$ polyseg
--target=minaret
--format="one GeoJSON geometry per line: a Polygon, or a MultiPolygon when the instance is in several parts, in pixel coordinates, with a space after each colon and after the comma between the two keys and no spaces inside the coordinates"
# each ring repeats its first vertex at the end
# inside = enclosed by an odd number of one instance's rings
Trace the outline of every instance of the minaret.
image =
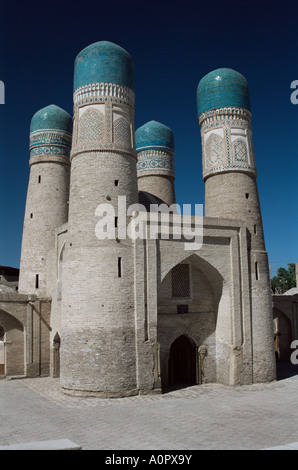
{"type": "Polygon", "coordinates": [[[150,121],[136,130],[136,147],[138,156],[137,169],[139,191],[152,195],[166,204],[171,205],[176,203],[174,183],[175,178],[174,157],[174,138],[172,130],[166,126],[156,121],[150,121]]]}
{"type": "Polygon", "coordinates": [[[126,211],[127,207],[138,202],[136,155],[134,136],[134,75],[132,57],[122,48],[109,42],[103,41],[91,45],[82,50],[75,59],[74,82],[74,134],[71,155],[71,176],[69,210],[69,230],[65,247],[63,277],[61,355],[61,386],[66,393],[111,397],[137,394],[134,300],[134,265],[132,241],[118,233],[120,224],[127,225],[126,211]],[[107,207],[106,221],[115,232],[110,238],[101,237],[98,228],[103,218],[102,207],[107,207]],[[118,197],[127,198],[123,208],[118,211],[118,197]]]}
{"type": "Polygon", "coordinates": [[[46,260],[48,252],[55,247],[55,229],[66,222],[68,217],[68,210],[70,163],[69,158],[72,134],[72,118],[67,112],[55,105],[50,105],[37,112],[32,118],[30,130],[30,173],[24,221],[20,268],[19,293],[26,294],[34,294],[40,297],[50,296],[49,286],[46,285],[46,260]]]}
{"type": "Polygon", "coordinates": [[[256,180],[257,174],[252,139],[250,103],[248,85],[246,79],[239,73],[230,69],[222,68],[214,71],[203,77],[198,86],[197,95],[198,116],[201,129],[201,133],[203,160],[203,176],[205,183],[205,215],[209,217],[221,217],[244,220],[247,228],[248,242],[248,260],[250,269],[253,364],[253,382],[260,382],[275,380],[275,362],[274,355],[272,309],[268,262],[264,239],[261,212],[256,180]]]}

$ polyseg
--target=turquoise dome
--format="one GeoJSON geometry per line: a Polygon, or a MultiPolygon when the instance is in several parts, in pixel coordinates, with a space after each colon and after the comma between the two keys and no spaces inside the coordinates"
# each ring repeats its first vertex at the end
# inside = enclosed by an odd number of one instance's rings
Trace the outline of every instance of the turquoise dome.
{"type": "Polygon", "coordinates": [[[136,150],[139,151],[143,149],[150,148],[164,148],[169,150],[174,151],[174,136],[172,130],[168,127],[158,122],[154,121],[150,121],[137,129],[135,136],[136,136],[136,150]]]}
{"type": "Polygon", "coordinates": [[[49,105],[35,113],[31,120],[30,133],[37,131],[44,130],[57,130],[72,133],[72,119],[70,115],[65,111],[59,107],[55,105],[49,105]]]}
{"type": "Polygon", "coordinates": [[[80,86],[96,83],[111,83],[125,86],[133,90],[134,90],[134,66],[131,56],[124,49],[117,45],[107,41],[101,41],[96,43],[89,45],[78,54],[75,60],[74,77],[74,91],[80,86]]]}
{"type": "Polygon", "coordinates": [[[238,107],[250,110],[249,92],[247,80],[239,73],[234,70],[227,68],[219,68],[204,76],[199,83],[197,90],[197,104],[198,116],[207,111],[214,109],[226,107],[238,107]]]}

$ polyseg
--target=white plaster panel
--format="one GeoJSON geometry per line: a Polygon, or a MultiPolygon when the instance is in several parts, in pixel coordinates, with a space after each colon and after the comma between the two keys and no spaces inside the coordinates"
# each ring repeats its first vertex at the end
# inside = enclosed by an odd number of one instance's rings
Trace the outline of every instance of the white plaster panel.
{"type": "Polygon", "coordinates": [[[89,109],[91,109],[91,108],[101,112],[104,116],[105,114],[105,105],[103,104],[97,104],[93,105],[90,105],[79,108],[79,117],[81,117],[81,115],[89,109]]]}

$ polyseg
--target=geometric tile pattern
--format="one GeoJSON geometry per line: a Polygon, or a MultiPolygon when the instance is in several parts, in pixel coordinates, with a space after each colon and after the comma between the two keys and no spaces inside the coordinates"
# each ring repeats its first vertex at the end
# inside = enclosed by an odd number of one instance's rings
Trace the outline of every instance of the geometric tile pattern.
{"type": "Polygon", "coordinates": [[[65,156],[69,156],[70,150],[62,147],[52,146],[41,146],[39,147],[33,148],[30,153],[30,157],[41,155],[50,155],[65,156]]]}
{"type": "Polygon", "coordinates": [[[235,161],[237,161],[246,162],[248,158],[248,154],[246,142],[242,139],[238,139],[233,142],[234,153],[234,157],[235,161]]]}
{"type": "Polygon", "coordinates": [[[172,296],[172,298],[190,298],[191,294],[190,281],[190,264],[177,264],[171,271],[172,296]]]}
{"type": "Polygon", "coordinates": [[[73,94],[76,98],[74,104],[74,132],[71,151],[71,160],[78,154],[93,150],[105,152],[113,151],[128,154],[136,160],[137,158],[132,131],[133,125],[134,108],[125,101],[125,92],[124,88],[113,84],[104,84],[102,83],[83,86],[73,94]]]}
{"type": "Polygon", "coordinates": [[[152,149],[140,151],[138,153],[137,172],[138,176],[153,174],[162,174],[168,176],[175,177],[175,172],[174,155],[170,152],[164,150],[152,149]]]}
{"type": "Polygon", "coordinates": [[[232,108],[223,108],[210,111],[204,113],[199,117],[203,146],[204,163],[203,172],[204,181],[211,174],[229,171],[245,171],[256,174],[256,170],[254,158],[254,153],[251,140],[251,114],[247,109],[232,108]],[[215,137],[215,132],[204,141],[206,133],[210,134],[212,130],[223,132],[224,138],[223,142],[220,141],[220,136],[215,137]],[[243,135],[243,137],[237,137],[236,140],[232,141],[233,136],[239,134],[243,135]]]}
{"type": "Polygon", "coordinates": [[[230,129],[227,127],[225,127],[225,131],[224,129],[225,135],[226,148],[228,164],[230,165],[231,159],[230,141],[230,129]]]}
{"type": "Polygon", "coordinates": [[[131,142],[130,130],[130,126],[128,122],[125,118],[121,117],[114,121],[114,142],[118,142],[129,143],[131,142]]]}
{"type": "Polygon", "coordinates": [[[223,161],[223,141],[222,137],[217,134],[212,133],[208,138],[206,142],[206,154],[210,162],[214,164],[223,161]]]}
{"type": "Polygon", "coordinates": [[[71,141],[72,141],[71,136],[68,132],[61,132],[54,130],[45,130],[34,132],[30,134],[30,156],[41,155],[59,155],[68,157],[70,153],[71,141]]]}
{"type": "Polygon", "coordinates": [[[93,147],[97,144],[101,142],[103,135],[103,122],[104,118],[103,114],[99,111],[95,109],[90,108],[81,115],[79,122],[79,140],[80,144],[86,145],[87,144],[93,147]]]}

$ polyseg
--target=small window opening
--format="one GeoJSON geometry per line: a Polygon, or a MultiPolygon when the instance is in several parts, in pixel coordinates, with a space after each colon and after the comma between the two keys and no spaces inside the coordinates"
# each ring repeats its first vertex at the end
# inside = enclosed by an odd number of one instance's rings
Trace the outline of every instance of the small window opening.
{"type": "Polygon", "coordinates": [[[172,298],[191,298],[190,275],[190,265],[186,264],[179,264],[172,268],[171,274],[172,294],[172,298]]]}
{"type": "Polygon", "coordinates": [[[30,213],[30,217],[32,220],[33,216],[33,213],[30,213]]]}
{"type": "Polygon", "coordinates": [[[118,226],[118,217],[115,217],[115,228],[119,227],[118,226]]]}
{"type": "Polygon", "coordinates": [[[35,288],[38,289],[39,287],[39,274],[36,274],[35,281],[35,288]]]}
{"type": "Polygon", "coordinates": [[[257,234],[257,226],[255,223],[254,228],[254,234],[257,234]]]}
{"type": "Polygon", "coordinates": [[[247,199],[249,198],[249,193],[245,193],[246,200],[247,199]]]}
{"type": "Polygon", "coordinates": [[[259,273],[258,262],[255,262],[255,274],[256,280],[259,280],[259,273]]]}
{"type": "Polygon", "coordinates": [[[115,180],[115,186],[117,187],[119,183],[119,180],[115,180]]]}
{"type": "Polygon", "coordinates": [[[187,314],[188,312],[188,305],[177,305],[177,313],[180,314],[187,314]]]}
{"type": "Polygon", "coordinates": [[[118,259],[118,277],[121,278],[122,276],[122,261],[120,256],[118,259]]]}
{"type": "Polygon", "coordinates": [[[38,178],[38,183],[41,183],[41,175],[39,175],[38,178]]]}

